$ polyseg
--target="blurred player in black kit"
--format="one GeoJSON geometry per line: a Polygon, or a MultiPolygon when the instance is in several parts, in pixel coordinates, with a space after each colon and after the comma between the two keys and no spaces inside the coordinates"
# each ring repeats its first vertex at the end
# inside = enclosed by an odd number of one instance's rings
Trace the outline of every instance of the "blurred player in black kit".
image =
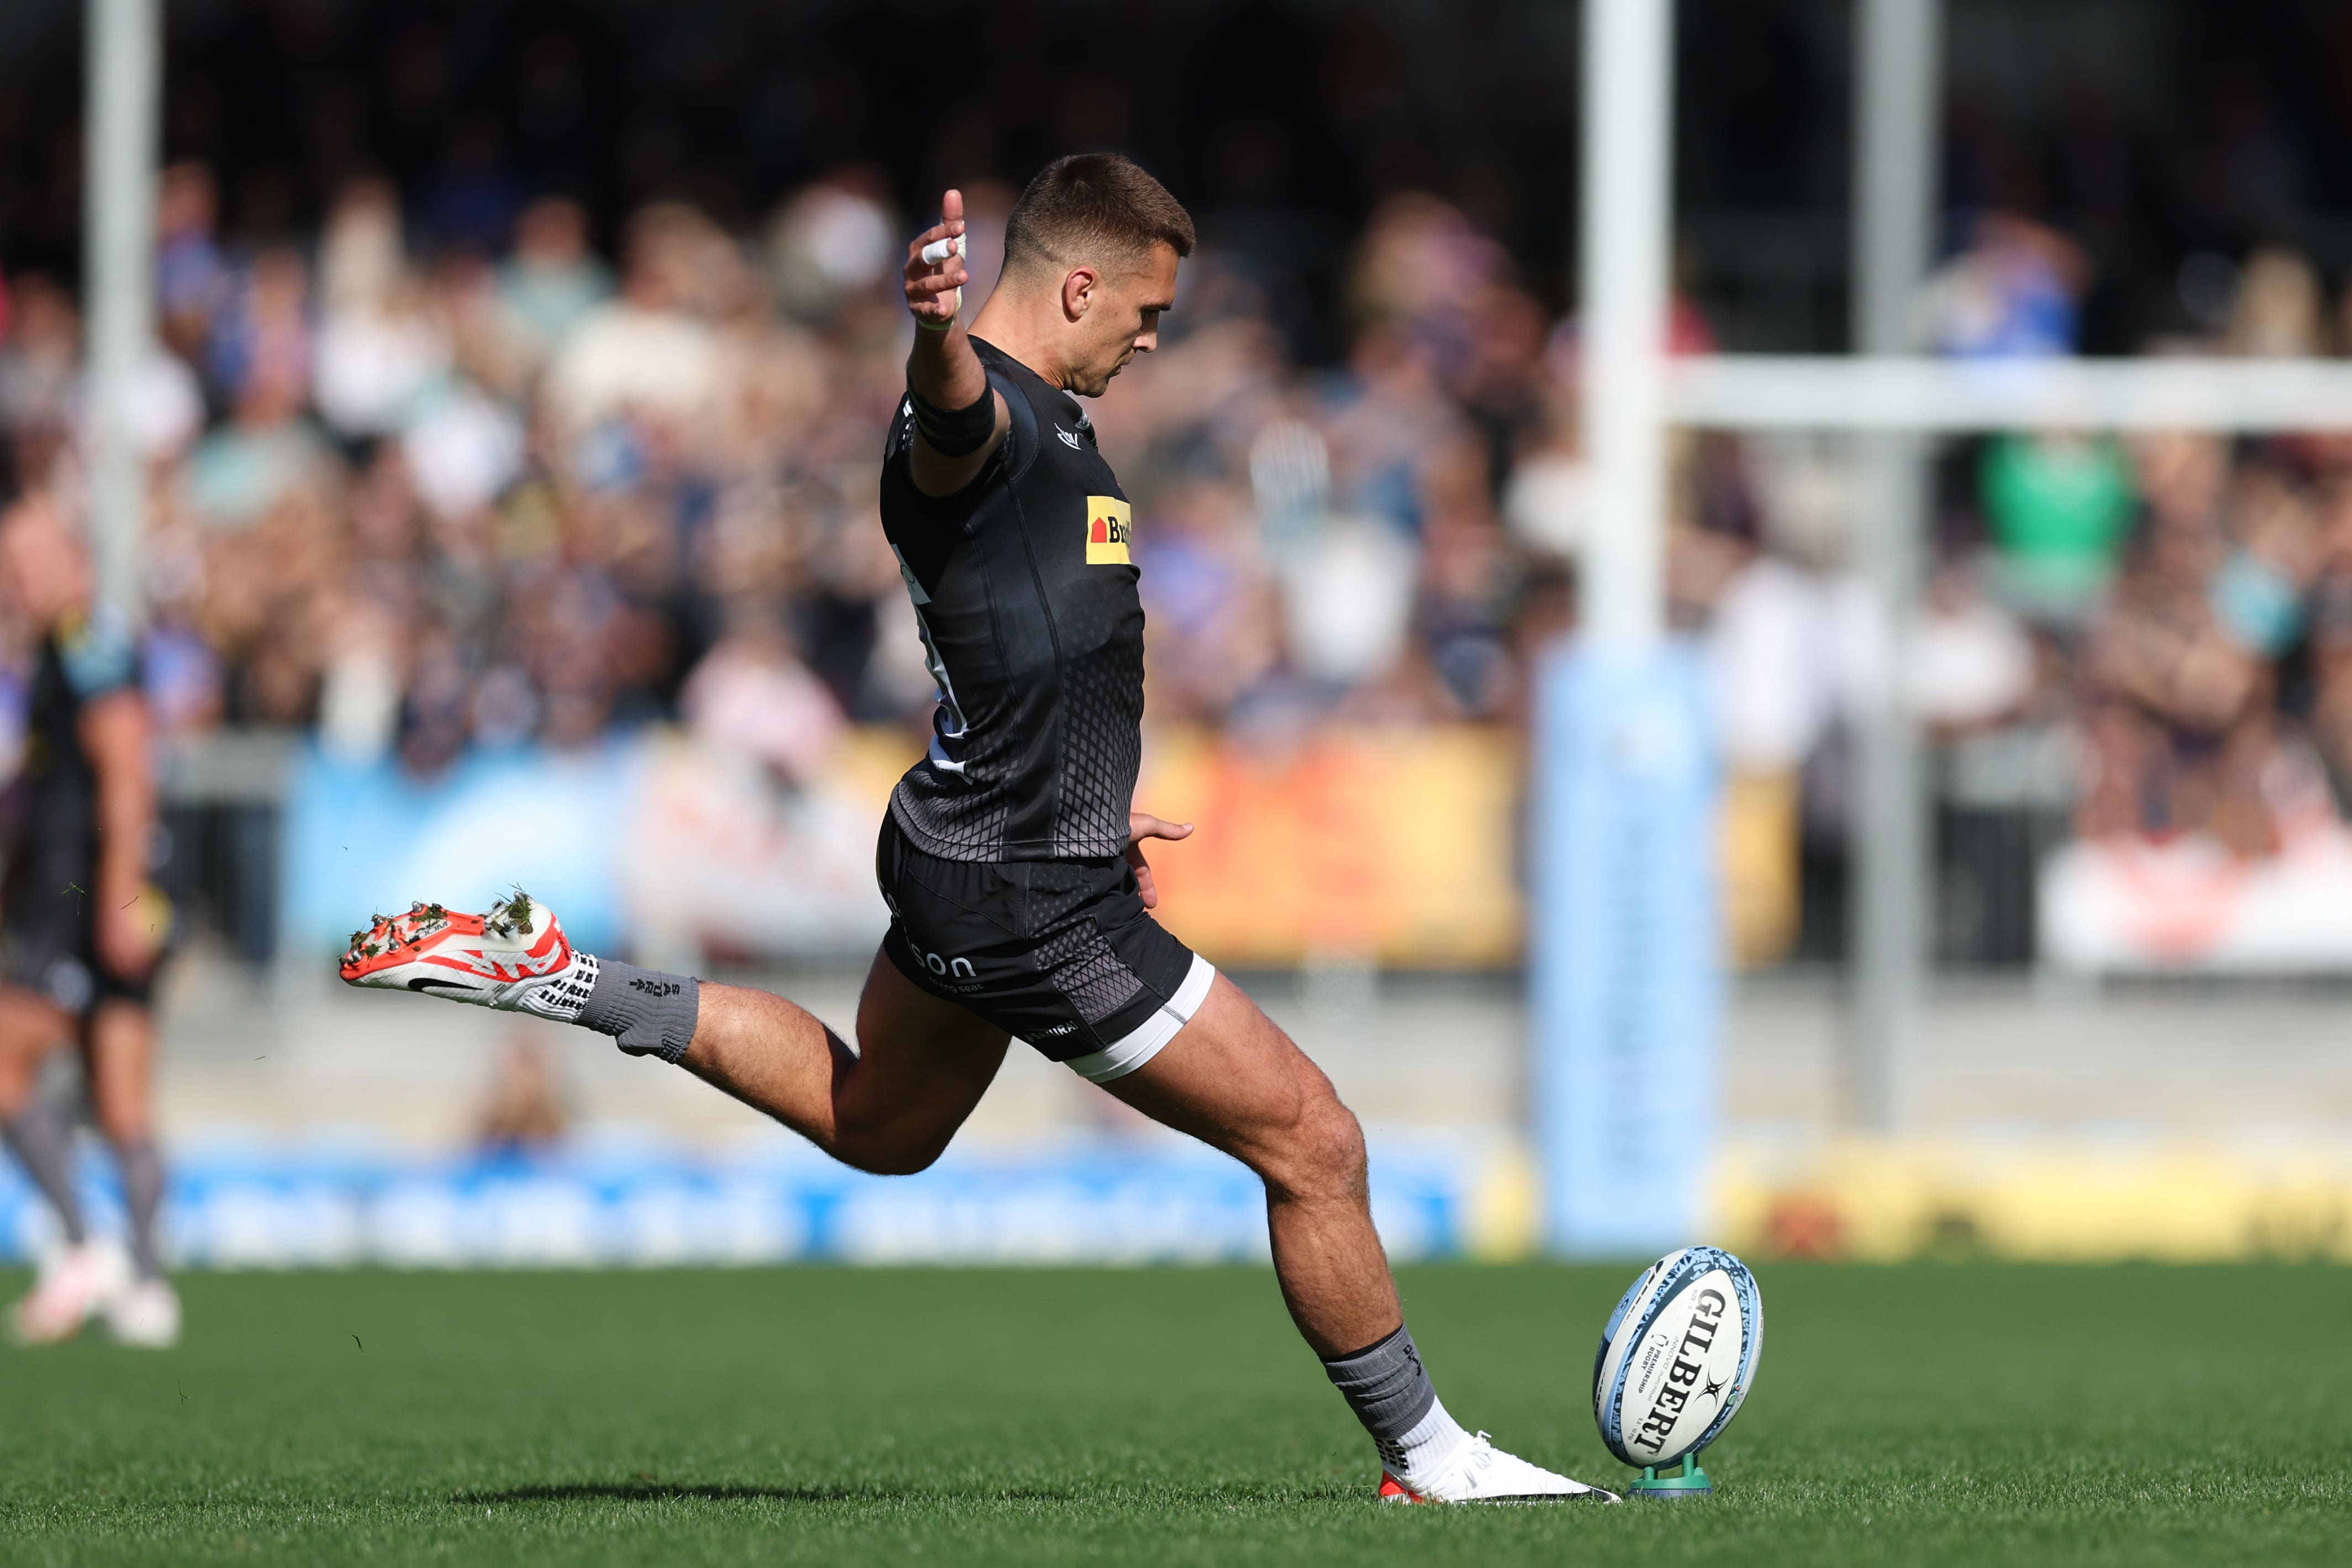
{"type": "MultiPolygon", "coordinates": [[[[1150,1116],[1242,1160],[1265,1182],[1274,1265],[1293,1319],[1376,1444],[1384,1501],[1523,1502],[1613,1497],[1515,1458],[1458,1425],[1441,1404],[1409,1333],[1370,1211],[1364,1140],[1327,1078],[1242,991],[1160,926],[1142,842],[1192,832],[1131,807],[1140,758],[1144,617],[1129,542],[1138,522],[1078,399],[1099,396],[1135,354],[1151,352],[1195,234],[1189,215],[1154,178],[1116,154],[1057,160],[1032,181],[1008,220],[1001,279],[968,332],[961,318],[964,224],[960,193],[945,193],[941,221],[910,244],[904,287],[917,331],[881,473],[881,518],[918,615],[939,701],[929,752],[897,785],[877,846],[877,876],[893,918],[861,997],[855,1051],[802,1008],[769,993],[640,970],[572,950],[551,913],[520,899],[474,917],[426,903],[358,933],[341,969],[346,981],[556,1016],[616,1037],[623,1050],[663,1056],[782,1121],[841,1161],[874,1173],[913,1173],[936,1160],[990,1086],[1014,1036],[1150,1116]]],[[[1138,1375],[1182,1377],[1139,1346],[1138,1375]]]]}
{"type": "Polygon", "coordinates": [[[163,1183],[150,1117],[154,1036],[148,999],[169,923],[168,906],[148,880],[157,805],[136,644],[95,616],[89,552],[47,495],[19,500],[0,521],[0,591],[8,613],[32,643],[35,661],[21,768],[0,798],[0,849],[6,860],[0,893],[0,1134],[57,1213],[65,1247],[46,1261],[32,1291],[12,1309],[8,1328],[21,1343],[68,1339],[100,1313],[119,1341],[160,1348],[178,1340],[180,1305],[159,1264],[154,1226],[163,1183]],[[40,1093],[40,1068],[54,1050],[79,1045],[96,1121],[119,1159],[130,1226],[130,1251],[87,1232],[71,1176],[72,1129],[68,1107],[40,1093]]]}

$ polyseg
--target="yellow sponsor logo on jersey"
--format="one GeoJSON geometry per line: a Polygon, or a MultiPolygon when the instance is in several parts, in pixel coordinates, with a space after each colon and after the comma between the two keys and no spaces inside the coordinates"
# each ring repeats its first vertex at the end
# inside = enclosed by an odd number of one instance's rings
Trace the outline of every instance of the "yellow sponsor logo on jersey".
{"type": "Polygon", "coordinates": [[[1098,495],[1088,497],[1087,564],[1132,564],[1129,543],[1133,525],[1129,503],[1117,498],[1098,495]]]}

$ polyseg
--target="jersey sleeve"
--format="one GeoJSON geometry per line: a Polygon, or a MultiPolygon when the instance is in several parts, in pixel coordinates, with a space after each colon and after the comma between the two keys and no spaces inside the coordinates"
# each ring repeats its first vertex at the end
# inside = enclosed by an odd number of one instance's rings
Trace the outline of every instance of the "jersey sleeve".
{"type": "Polygon", "coordinates": [[[1028,422],[1031,435],[1023,437],[1024,404],[1017,389],[992,367],[987,374],[991,392],[1003,398],[1012,416],[1004,440],[961,489],[944,496],[929,496],[912,482],[911,452],[917,434],[911,395],[903,395],[891,420],[884,457],[885,479],[897,481],[914,506],[930,511],[942,521],[960,521],[970,514],[974,500],[991,483],[1006,475],[1016,477],[1034,446],[1034,417],[1028,422]]]}
{"type": "Polygon", "coordinates": [[[110,624],[111,618],[100,614],[85,616],[78,624],[59,629],[57,639],[60,668],[76,698],[86,703],[115,691],[135,689],[140,675],[137,640],[125,629],[110,624]]]}

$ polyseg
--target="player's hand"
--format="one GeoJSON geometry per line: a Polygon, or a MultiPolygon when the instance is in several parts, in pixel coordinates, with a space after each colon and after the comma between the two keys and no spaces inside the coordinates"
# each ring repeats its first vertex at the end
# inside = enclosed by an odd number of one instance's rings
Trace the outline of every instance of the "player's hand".
{"type": "Polygon", "coordinates": [[[1129,811],[1130,839],[1124,856],[1136,876],[1142,902],[1147,910],[1157,908],[1158,896],[1152,873],[1141,847],[1141,842],[1149,837],[1175,841],[1188,837],[1194,831],[1192,824],[1170,822],[1145,812],[1129,811]]]}
{"type": "Polygon", "coordinates": [[[926,230],[911,242],[903,275],[906,296],[911,312],[921,321],[939,327],[953,321],[961,309],[961,291],[969,276],[962,252],[966,228],[961,191],[950,189],[943,193],[941,223],[926,230]],[[944,243],[951,245],[952,253],[935,262],[924,259],[924,249],[944,243]]]}
{"type": "Polygon", "coordinates": [[[116,893],[105,896],[96,914],[94,936],[97,955],[104,968],[117,978],[133,982],[146,976],[161,954],[170,909],[163,895],[151,886],[140,888],[128,900],[116,893]]]}

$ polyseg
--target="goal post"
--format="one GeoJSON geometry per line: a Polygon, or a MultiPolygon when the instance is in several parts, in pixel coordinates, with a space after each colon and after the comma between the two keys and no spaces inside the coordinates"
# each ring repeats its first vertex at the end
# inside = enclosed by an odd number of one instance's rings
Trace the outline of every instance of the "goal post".
{"type": "Polygon", "coordinates": [[[152,346],[156,171],[160,143],[163,31],[160,0],[87,0],[87,155],[84,184],[85,295],[88,302],[89,351],[85,437],[91,544],[100,616],[117,627],[134,627],[141,622],[147,480],[137,436],[136,387],[152,346]]]}
{"type": "MultiPolygon", "coordinates": [[[[1582,240],[1589,524],[1581,559],[1583,630],[1538,668],[1530,750],[1529,1076],[1547,1248],[1563,1256],[1623,1255],[1700,1240],[1706,1152],[1716,1143],[1722,936],[1711,861],[1717,810],[1706,699],[1696,653],[1664,632],[1664,436],[1669,426],[1849,432],[1861,439],[1854,552],[1892,660],[1904,658],[1927,540],[1924,464],[1930,437],[2017,428],[2244,433],[2352,430],[2352,363],[2211,358],[1946,360],[1912,353],[1908,321],[1926,272],[1933,204],[1940,0],[1857,0],[1855,355],[1664,355],[1664,289],[1670,228],[1672,0],[1585,0],[1582,240]]],[[[1843,1072],[1847,1124],[1878,1135],[1903,1126],[1901,1063],[1927,969],[1928,803],[1921,780],[1916,728],[1888,670],[1864,722],[1857,830],[1855,963],[1843,1072]]]]}
{"type": "Polygon", "coordinates": [[[1665,402],[1671,176],[1672,0],[1586,0],[1583,61],[1582,229],[1584,426],[1590,476],[1581,636],[1541,662],[1537,673],[1530,769],[1529,1070],[1548,1249],[1569,1257],[1652,1251],[1690,1238],[1715,1110],[1717,981],[1710,844],[1715,796],[1698,655],[1664,634],[1665,402]]]}

